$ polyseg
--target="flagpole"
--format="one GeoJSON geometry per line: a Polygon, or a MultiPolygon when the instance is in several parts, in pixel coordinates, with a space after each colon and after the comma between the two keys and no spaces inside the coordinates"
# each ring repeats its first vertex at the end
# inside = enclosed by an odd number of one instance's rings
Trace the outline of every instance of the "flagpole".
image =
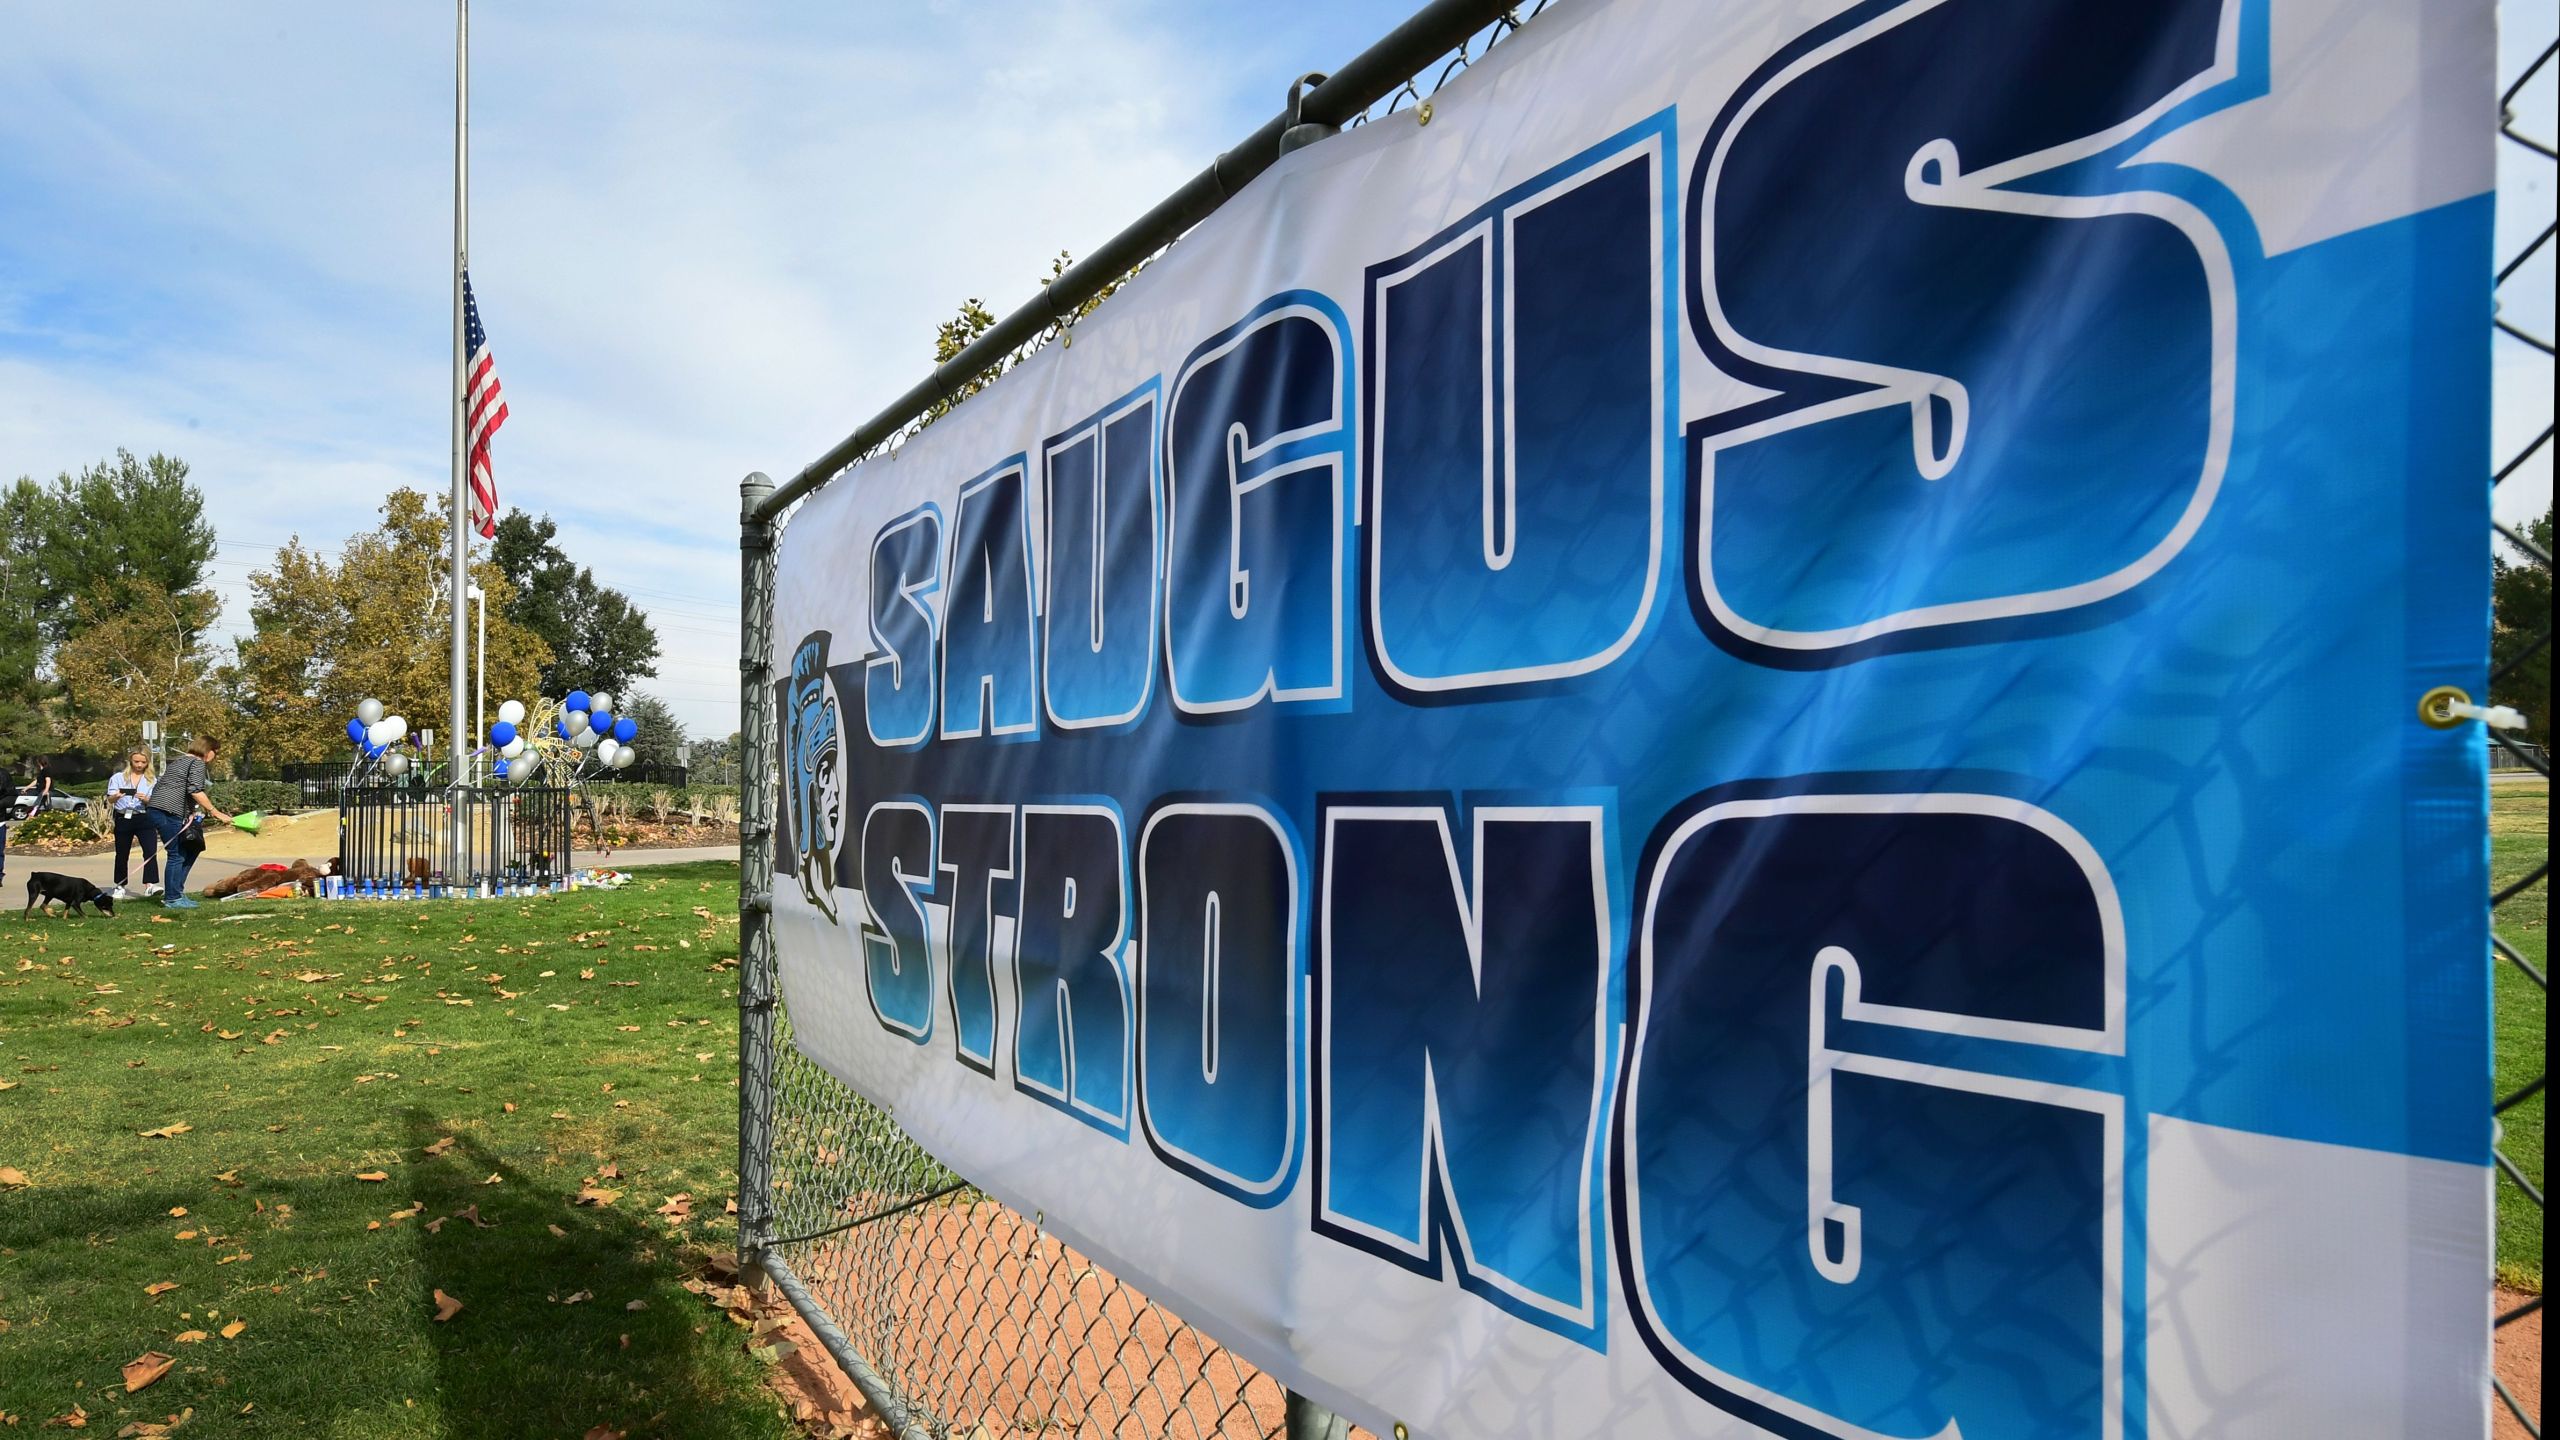
{"type": "MultiPolygon", "coordinates": [[[[457,37],[454,182],[453,367],[449,409],[453,447],[449,519],[451,537],[449,710],[447,727],[448,785],[458,791],[465,781],[466,737],[464,725],[467,652],[463,613],[469,551],[466,436],[464,407],[467,391],[464,289],[468,246],[468,0],[457,0],[457,37]]],[[[468,878],[459,872],[466,847],[466,814],[457,794],[452,805],[452,863],[457,884],[468,878]]]]}

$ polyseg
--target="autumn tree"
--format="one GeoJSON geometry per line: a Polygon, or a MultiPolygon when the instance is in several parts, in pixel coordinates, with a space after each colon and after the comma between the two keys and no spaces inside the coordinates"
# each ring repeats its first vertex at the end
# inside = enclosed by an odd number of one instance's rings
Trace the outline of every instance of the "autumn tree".
{"type": "MultiPolygon", "coordinates": [[[[379,526],[349,538],[334,563],[296,538],[278,551],[273,565],[250,576],[252,633],[239,642],[237,659],[225,676],[244,747],[266,761],[319,760],[344,751],[346,722],[361,699],[374,696],[418,729],[444,730],[449,678],[448,528],[442,504],[405,487],[386,497],[379,526]]],[[[484,558],[472,563],[469,578],[487,592],[486,691],[491,711],[505,698],[533,699],[552,652],[540,637],[507,617],[513,589],[497,565],[484,558]]]]}
{"type": "Polygon", "coordinates": [[[223,731],[227,709],[214,684],[217,656],[206,637],[221,607],[209,589],[197,588],[173,592],[147,577],[99,587],[75,605],[67,639],[55,653],[54,667],[67,700],[68,737],[75,747],[103,756],[118,756],[143,744],[142,721],[156,721],[171,744],[186,736],[223,731]]]}
{"type": "Polygon", "coordinates": [[[44,494],[31,480],[22,479],[0,496],[0,773],[13,773],[23,761],[54,748],[47,706],[52,688],[40,670],[44,647],[35,614],[35,599],[39,586],[35,545],[37,511],[44,494]]]}

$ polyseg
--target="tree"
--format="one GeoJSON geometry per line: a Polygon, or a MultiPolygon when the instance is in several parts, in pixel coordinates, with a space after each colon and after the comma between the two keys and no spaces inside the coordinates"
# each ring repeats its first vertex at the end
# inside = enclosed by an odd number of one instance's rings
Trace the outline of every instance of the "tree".
{"type": "MultiPolygon", "coordinates": [[[[272,566],[250,576],[252,635],[239,642],[237,659],[222,678],[234,702],[244,750],[271,761],[320,759],[345,749],[344,727],[361,698],[376,697],[418,729],[444,730],[449,678],[448,528],[441,504],[405,487],[386,498],[379,527],[349,538],[334,565],[295,538],[279,551],[272,566]]],[[[553,657],[540,636],[506,618],[514,589],[492,561],[481,559],[468,573],[488,594],[486,690],[492,709],[503,699],[535,697],[541,670],[553,657]]]]}
{"type": "Polygon", "coordinates": [[[739,779],[739,761],[742,751],[741,734],[734,731],[724,739],[707,739],[693,742],[688,783],[709,784],[737,784],[739,779]]]}
{"type": "Polygon", "coordinates": [[[52,689],[39,671],[43,655],[42,636],[35,617],[37,509],[44,503],[44,491],[31,480],[21,479],[0,497],[0,773],[14,773],[26,759],[54,749],[47,704],[52,689]]]}
{"type": "Polygon", "coordinates": [[[501,517],[490,551],[493,564],[509,579],[513,594],[507,618],[544,639],[552,657],[540,677],[544,693],[558,695],[573,689],[605,689],[619,694],[638,678],[655,676],[660,644],[647,616],[620,591],[601,586],[590,569],[574,565],[556,543],[557,525],[547,514],[537,518],[518,508],[501,517]]]}
{"type": "Polygon", "coordinates": [[[164,595],[181,595],[201,588],[215,545],[215,532],[204,516],[203,495],[189,482],[186,462],[156,452],[144,461],[121,449],[112,460],[86,467],[77,477],[61,473],[48,490],[22,478],[11,497],[12,508],[23,505],[35,560],[34,615],[49,647],[67,640],[83,606],[98,600],[110,613],[155,590],[164,595]]]}
{"type": "Polygon", "coordinates": [[[645,691],[626,691],[616,693],[614,714],[633,719],[639,728],[634,743],[641,764],[674,764],[677,749],[687,743],[686,730],[669,707],[658,697],[645,691]]]}
{"type": "MultiPolygon", "coordinates": [[[[2526,741],[2550,745],[2551,685],[2552,574],[2547,565],[2503,544],[2494,559],[2491,667],[2493,674],[2512,663],[2515,668],[2490,688],[2493,702],[2515,707],[2527,717],[2526,741]]],[[[2547,555],[2551,552],[2553,517],[2548,507],[2545,514],[2525,528],[2528,537],[2547,555]]]]}
{"type": "Polygon", "coordinates": [[[213,683],[216,658],[205,637],[221,607],[210,589],[171,592],[147,579],[120,586],[101,586],[77,605],[69,637],[56,653],[54,665],[70,704],[68,737],[77,747],[99,755],[118,756],[142,744],[142,721],[157,721],[166,738],[221,732],[228,709],[213,683]]]}

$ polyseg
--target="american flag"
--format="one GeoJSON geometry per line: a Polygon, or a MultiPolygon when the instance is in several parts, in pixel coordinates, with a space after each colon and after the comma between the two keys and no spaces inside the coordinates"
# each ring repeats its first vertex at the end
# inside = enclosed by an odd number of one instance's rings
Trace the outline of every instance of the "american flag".
{"type": "Polygon", "coordinates": [[[494,536],[498,500],[489,453],[490,440],[507,420],[508,412],[466,271],[463,278],[467,384],[463,403],[469,468],[469,519],[482,537],[494,536]]]}

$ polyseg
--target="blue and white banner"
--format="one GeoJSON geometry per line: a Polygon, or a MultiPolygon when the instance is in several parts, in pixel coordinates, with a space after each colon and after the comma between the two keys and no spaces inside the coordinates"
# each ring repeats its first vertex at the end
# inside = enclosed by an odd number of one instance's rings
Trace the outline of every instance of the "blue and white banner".
{"type": "Polygon", "coordinates": [[[2486,0],[2164,0],[2146,4],[1564,0],[1434,98],[1289,156],[1073,331],[895,452],[840,475],[789,523],[776,619],[788,838],[775,904],[796,1043],[962,1171],[1277,1375],[1379,1431],[1427,1437],[2476,1437],[2485,1433],[2490,1174],[2482,747],[2418,721],[2430,686],[2484,687],[2492,26],[2486,0]]]}

